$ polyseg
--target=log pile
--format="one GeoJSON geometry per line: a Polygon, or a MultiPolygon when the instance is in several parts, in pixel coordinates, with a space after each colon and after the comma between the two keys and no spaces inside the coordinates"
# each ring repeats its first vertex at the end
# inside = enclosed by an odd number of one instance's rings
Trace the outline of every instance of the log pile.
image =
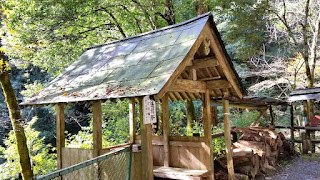
{"type": "MultiPolygon", "coordinates": [[[[238,173],[252,178],[259,174],[263,174],[275,170],[276,164],[277,161],[283,158],[294,155],[294,151],[293,144],[285,139],[284,135],[273,130],[263,127],[248,127],[244,128],[234,128],[233,131],[241,135],[238,141],[233,143],[232,149],[233,151],[233,159],[234,169],[235,173],[238,173]]],[[[227,161],[224,157],[217,160],[217,171],[225,169],[219,173],[226,171],[227,161]]]]}

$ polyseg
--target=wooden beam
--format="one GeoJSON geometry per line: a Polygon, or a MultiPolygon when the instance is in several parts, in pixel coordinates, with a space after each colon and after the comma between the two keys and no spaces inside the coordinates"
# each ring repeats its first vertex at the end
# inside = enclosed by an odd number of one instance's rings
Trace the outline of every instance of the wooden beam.
{"type": "Polygon", "coordinates": [[[226,80],[214,80],[212,81],[206,81],[207,88],[210,89],[221,89],[230,88],[231,86],[231,84],[226,80]]]}
{"type": "Polygon", "coordinates": [[[62,152],[62,148],[66,147],[65,146],[65,120],[64,107],[64,103],[58,103],[56,106],[56,135],[57,155],[57,169],[62,169],[62,159],[63,161],[62,152]]]}
{"type": "Polygon", "coordinates": [[[216,57],[205,57],[207,58],[195,59],[192,61],[192,66],[187,66],[186,70],[187,69],[191,69],[193,68],[197,69],[202,68],[212,67],[219,66],[219,63],[216,57]]]}
{"type": "Polygon", "coordinates": [[[269,108],[265,108],[265,109],[261,111],[259,116],[258,116],[254,122],[253,121],[251,125],[250,126],[250,127],[257,126],[259,123],[258,122],[261,117],[266,114],[266,113],[268,109],[269,108]]]}
{"type": "Polygon", "coordinates": [[[214,178],[214,170],[213,161],[212,142],[212,132],[211,119],[212,117],[211,113],[210,98],[210,90],[208,89],[206,89],[203,104],[203,122],[204,134],[205,142],[204,151],[205,151],[207,156],[205,164],[207,170],[210,171],[210,179],[213,180],[214,178]]]}
{"type": "Polygon", "coordinates": [[[161,102],[162,109],[162,113],[163,131],[163,139],[164,157],[164,165],[165,167],[169,167],[170,158],[169,149],[169,138],[170,134],[169,121],[169,109],[168,94],[165,94],[162,99],[162,104],[161,102]]]}
{"type": "Polygon", "coordinates": [[[136,118],[135,107],[135,98],[130,98],[129,101],[129,118],[130,134],[130,143],[134,143],[136,134],[136,129],[135,122],[136,118]]]}
{"type": "Polygon", "coordinates": [[[99,153],[102,148],[102,115],[101,100],[97,100],[99,101],[95,101],[94,100],[92,109],[93,111],[93,157],[96,157],[100,155],[99,153]]]}
{"type": "Polygon", "coordinates": [[[151,124],[144,124],[143,121],[144,117],[143,116],[143,99],[141,98],[139,98],[139,103],[140,113],[139,111],[140,117],[140,122],[141,140],[141,144],[142,154],[141,152],[142,158],[142,179],[145,180],[149,180],[153,179],[153,158],[152,139],[152,129],[151,124]]]}
{"type": "Polygon", "coordinates": [[[214,77],[203,78],[197,79],[200,81],[205,81],[212,80],[216,80],[221,79],[221,76],[212,76],[214,77]]]}
{"type": "MultiPolygon", "coordinates": [[[[234,108],[249,109],[255,110],[264,109],[267,107],[265,106],[258,106],[246,104],[238,104],[230,103],[229,101],[229,106],[234,108]]],[[[211,100],[211,103],[221,106],[223,105],[223,103],[218,101],[211,100]]]]}
{"type": "Polygon", "coordinates": [[[206,84],[205,82],[190,80],[181,79],[177,79],[173,85],[169,88],[169,91],[180,92],[200,92],[204,93],[206,88],[206,84]]]}
{"type": "MultiPolygon", "coordinates": [[[[228,174],[228,178],[229,180],[233,180],[235,179],[234,172],[233,161],[232,157],[231,142],[231,132],[230,121],[229,106],[229,102],[227,99],[223,98],[222,103],[223,101],[223,112],[224,128],[225,144],[226,148],[227,164],[228,174]]],[[[227,90],[224,94],[224,96],[229,96],[229,91],[227,90]]]]}

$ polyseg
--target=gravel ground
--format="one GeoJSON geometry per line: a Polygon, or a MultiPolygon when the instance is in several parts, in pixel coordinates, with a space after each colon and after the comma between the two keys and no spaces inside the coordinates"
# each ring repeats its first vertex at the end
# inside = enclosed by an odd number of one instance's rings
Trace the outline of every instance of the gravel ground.
{"type": "Polygon", "coordinates": [[[306,156],[301,156],[282,164],[282,168],[272,176],[266,177],[265,176],[265,180],[320,180],[320,156],[318,155],[313,155],[312,157],[305,155],[306,156]]]}

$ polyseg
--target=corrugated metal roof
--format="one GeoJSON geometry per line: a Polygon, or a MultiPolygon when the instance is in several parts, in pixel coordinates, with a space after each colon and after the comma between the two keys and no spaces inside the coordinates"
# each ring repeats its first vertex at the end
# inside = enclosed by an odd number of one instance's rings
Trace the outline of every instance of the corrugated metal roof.
{"type": "Polygon", "coordinates": [[[23,102],[22,105],[47,104],[65,102],[73,102],[103,99],[140,96],[157,94],[165,84],[169,78],[185,57],[193,45],[209,18],[210,12],[182,23],[121,40],[89,48],[70,66],[60,75],[56,78],[45,88],[37,94],[23,102]]]}
{"type": "Polygon", "coordinates": [[[297,89],[291,92],[289,96],[288,100],[292,102],[295,101],[303,100],[316,99],[320,99],[320,87],[315,87],[313,88],[297,89]]]}

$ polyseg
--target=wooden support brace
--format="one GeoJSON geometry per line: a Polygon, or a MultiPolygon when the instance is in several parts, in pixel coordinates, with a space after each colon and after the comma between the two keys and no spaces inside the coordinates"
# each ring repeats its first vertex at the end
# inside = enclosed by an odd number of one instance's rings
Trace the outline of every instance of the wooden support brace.
{"type": "Polygon", "coordinates": [[[266,113],[268,109],[269,108],[265,108],[261,113],[260,111],[260,114],[256,119],[250,126],[250,127],[255,126],[259,124],[258,122],[261,117],[265,114],[266,114],[266,113]]]}
{"type": "Polygon", "coordinates": [[[56,131],[57,135],[56,139],[57,151],[57,161],[58,159],[57,165],[57,169],[62,169],[62,159],[63,161],[62,152],[62,148],[65,147],[65,120],[64,107],[64,103],[58,103],[56,106],[56,131]]]}

